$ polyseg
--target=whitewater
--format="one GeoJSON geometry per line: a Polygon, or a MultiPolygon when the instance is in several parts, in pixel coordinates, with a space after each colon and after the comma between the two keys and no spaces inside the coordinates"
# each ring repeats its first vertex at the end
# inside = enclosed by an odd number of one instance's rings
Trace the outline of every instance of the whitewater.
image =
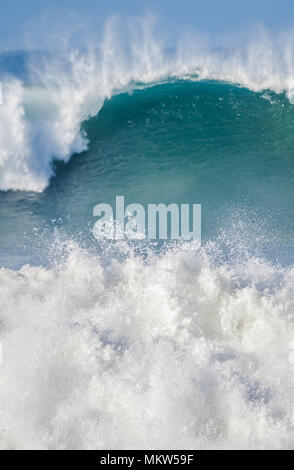
{"type": "Polygon", "coordinates": [[[124,263],[114,262],[106,268],[101,263],[76,247],[71,247],[67,260],[51,269],[27,266],[18,271],[2,269],[0,273],[1,311],[1,336],[4,346],[4,363],[1,367],[1,448],[74,449],[113,449],[136,448],[164,449],[251,448],[293,448],[293,364],[289,363],[289,340],[293,338],[293,269],[277,269],[255,259],[236,267],[215,266],[207,256],[183,251],[169,253],[162,257],[152,257],[146,262],[131,256],[124,263]]]}
{"type": "Polygon", "coordinates": [[[247,45],[213,47],[201,36],[182,36],[171,50],[147,20],[126,28],[111,19],[100,42],[79,50],[29,56],[26,77],[0,66],[0,75],[3,85],[3,102],[0,108],[0,336],[3,357],[0,366],[0,449],[293,449],[294,411],[294,371],[293,144],[294,37],[288,34],[273,38],[263,30],[247,45]],[[187,242],[166,244],[120,241],[98,243],[93,237],[93,207],[100,202],[111,202],[122,193],[130,203],[203,203],[203,243],[200,249],[187,242]]]}

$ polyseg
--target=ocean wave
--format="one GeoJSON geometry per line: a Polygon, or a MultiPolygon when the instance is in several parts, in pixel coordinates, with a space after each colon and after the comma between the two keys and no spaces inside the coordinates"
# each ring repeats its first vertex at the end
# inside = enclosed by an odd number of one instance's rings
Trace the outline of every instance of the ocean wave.
{"type": "Polygon", "coordinates": [[[110,20],[106,26],[103,40],[99,44],[80,51],[75,51],[55,55],[51,53],[48,60],[32,59],[30,64],[30,77],[36,85],[30,86],[15,78],[3,78],[3,103],[0,107],[0,190],[10,190],[44,191],[53,173],[52,163],[54,159],[67,161],[74,152],[78,153],[87,149],[88,143],[87,137],[81,130],[81,122],[98,113],[106,99],[117,93],[131,90],[168,80],[186,79],[191,80],[215,79],[246,87],[256,92],[264,90],[272,90],[277,93],[286,92],[289,99],[293,101],[294,77],[294,41],[292,35],[283,35],[274,40],[264,31],[257,38],[241,48],[236,47],[212,48],[200,37],[181,37],[177,46],[172,52],[154,30],[153,25],[145,21],[134,24],[122,33],[122,27],[117,20],[110,20]]]}

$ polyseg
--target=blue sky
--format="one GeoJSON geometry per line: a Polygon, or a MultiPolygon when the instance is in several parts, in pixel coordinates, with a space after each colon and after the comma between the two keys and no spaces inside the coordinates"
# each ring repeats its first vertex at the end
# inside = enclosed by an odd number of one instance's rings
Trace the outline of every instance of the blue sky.
{"type": "Polygon", "coordinates": [[[116,14],[123,16],[142,16],[148,11],[154,12],[159,19],[160,26],[170,32],[181,30],[188,28],[214,35],[245,30],[257,24],[263,24],[268,30],[288,30],[294,28],[294,0],[200,0],[151,0],[147,1],[133,0],[0,0],[0,49],[12,49],[26,47],[39,47],[42,43],[41,36],[47,30],[54,30],[58,35],[58,30],[74,29],[76,24],[90,24],[99,30],[107,17],[116,14]]]}

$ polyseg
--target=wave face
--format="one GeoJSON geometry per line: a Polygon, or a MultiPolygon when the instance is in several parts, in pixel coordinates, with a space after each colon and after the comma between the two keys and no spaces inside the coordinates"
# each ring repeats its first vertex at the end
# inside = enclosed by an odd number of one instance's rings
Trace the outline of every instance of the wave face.
{"type": "MultiPolygon", "coordinates": [[[[233,85],[216,81],[175,80],[171,82],[118,94],[105,102],[98,115],[84,122],[80,132],[88,139],[88,149],[79,155],[75,155],[66,165],[57,161],[51,171],[57,174],[43,192],[0,192],[1,237],[0,260],[4,265],[14,268],[24,263],[47,263],[43,247],[44,232],[49,238],[56,228],[70,238],[83,240],[87,246],[93,242],[90,233],[94,223],[93,208],[98,202],[105,202],[114,207],[116,195],[125,195],[125,204],[136,203],[201,203],[203,208],[202,234],[204,242],[219,242],[224,255],[231,256],[232,248],[243,257],[245,252],[289,264],[293,264],[293,244],[294,196],[292,151],[294,143],[294,109],[285,95],[272,92],[255,92],[233,85]]],[[[10,137],[9,146],[19,142],[10,137]]],[[[23,173],[22,178],[31,177],[31,173],[23,173]]]]}
{"type": "Polygon", "coordinates": [[[0,72],[4,85],[4,101],[0,108],[0,340],[3,347],[3,362],[0,366],[1,447],[21,449],[225,448],[272,449],[293,448],[294,407],[293,356],[294,204],[294,130],[292,40],[285,36],[273,42],[265,35],[241,50],[210,48],[200,40],[183,39],[171,52],[145,24],[140,33],[134,28],[122,42],[118,27],[110,22],[100,48],[67,54],[20,54],[0,59],[0,72]],[[99,244],[92,236],[94,206],[101,201],[115,206],[115,195],[125,195],[125,203],[202,203],[202,247],[198,251],[189,243],[170,244],[113,242],[99,244]]]}

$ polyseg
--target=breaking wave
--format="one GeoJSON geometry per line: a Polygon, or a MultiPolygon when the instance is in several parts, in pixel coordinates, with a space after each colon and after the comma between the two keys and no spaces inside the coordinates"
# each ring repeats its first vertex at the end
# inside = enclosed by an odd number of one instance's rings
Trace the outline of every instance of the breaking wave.
{"type": "Polygon", "coordinates": [[[263,31],[245,46],[229,44],[213,48],[202,37],[183,36],[172,49],[158,34],[151,23],[143,21],[124,28],[117,19],[108,22],[102,41],[79,51],[27,54],[19,70],[0,67],[4,101],[0,106],[0,289],[0,375],[0,447],[4,449],[174,449],[240,448],[257,449],[293,449],[294,411],[293,199],[294,83],[294,37],[288,34],[273,38],[263,31]],[[190,243],[158,246],[121,242],[98,245],[92,235],[94,206],[100,201],[111,203],[122,193],[129,203],[201,203],[203,208],[203,247],[197,251],[190,243]]]}
{"type": "Polygon", "coordinates": [[[286,92],[292,101],[294,85],[294,38],[290,34],[271,39],[267,33],[263,31],[245,47],[233,47],[233,43],[222,47],[211,47],[203,38],[187,36],[179,38],[176,47],[171,50],[155,31],[152,22],[145,21],[133,24],[127,28],[122,26],[118,20],[111,20],[107,24],[103,38],[98,44],[79,51],[72,51],[65,54],[52,54],[27,58],[28,75],[32,85],[3,73],[3,103],[0,108],[0,189],[43,191],[53,174],[52,163],[54,159],[67,161],[73,153],[87,149],[88,143],[87,137],[81,130],[81,122],[98,113],[106,99],[117,93],[168,80],[189,78],[194,80],[213,79],[224,81],[246,87],[254,91],[272,90],[278,93],[286,92]]]}

